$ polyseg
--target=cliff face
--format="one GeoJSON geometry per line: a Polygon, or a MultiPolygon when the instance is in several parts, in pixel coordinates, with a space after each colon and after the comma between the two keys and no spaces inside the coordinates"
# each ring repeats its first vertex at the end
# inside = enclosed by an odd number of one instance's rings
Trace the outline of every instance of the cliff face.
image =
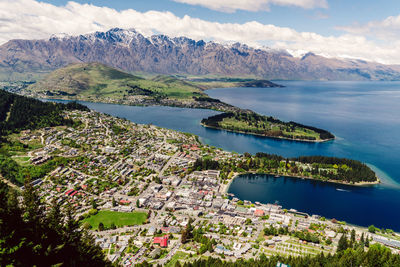
{"type": "Polygon", "coordinates": [[[301,58],[296,58],[283,51],[260,49],[255,49],[239,43],[227,46],[213,42],[195,41],[186,37],[170,38],[164,35],[155,35],[148,38],[133,30],[125,30],[116,28],[108,31],[76,36],[62,36],[52,37],[47,40],[11,40],[0,47],[0,71],[17,72],[37,72],[50,71],[67,65],[71,63],[90,62],[98,62],[130,72],[136,71],[153,73],[170,74],[241,76],[250,76],[267,79],[338,80],[389,80],[400,79],[400,67],[385,65],[357,60],[343,60],[326,58],[310,53],[301,58]]]}

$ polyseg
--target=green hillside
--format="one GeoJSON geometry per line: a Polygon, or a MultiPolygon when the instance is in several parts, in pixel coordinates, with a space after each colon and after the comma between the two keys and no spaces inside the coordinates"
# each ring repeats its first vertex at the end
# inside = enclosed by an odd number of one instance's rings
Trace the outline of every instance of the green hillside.
{"type": "Polygon", "coordinates": [[[158,76],[152,79],[146,79],[126,73],[99,63],[86,63],[82,64],[75,64],[56,70],[38,82],[30,86],[27,90],[34,94],[42,94],[50,98],[60,98],[93,100],[98,99],[129,100],[129,98],[140,96],[146,99],[191,99],[195,96],[206,96],[199,87],[170,76],[158,76]]]}
{"type": "Polygon", "coordinates": [[[56,126],[61,125],[72,124],[72,121],[65,119],[62,114],[62,110],[72,110],[76,109],[83,110],[88,110],[87,107],[81,105],[74,102],[66,104],[47,102],[43,102],[39,100],[21,96],[1,90],[0,91],[0,137],[14,132],[18,132],[22,130],[56,126]]]}

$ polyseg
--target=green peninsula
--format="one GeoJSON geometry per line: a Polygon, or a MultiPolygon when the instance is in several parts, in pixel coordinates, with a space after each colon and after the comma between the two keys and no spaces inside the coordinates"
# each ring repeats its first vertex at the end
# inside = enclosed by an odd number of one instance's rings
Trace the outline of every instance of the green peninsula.
{"type": "Polygon", "coordinates": [[[288,122],[284,122],[273,117],[260,115],[251,111],[244,112],[231,112],[219,114],[202,120],[201,122],[203,126],[231,131],[268,137],[298,141],[315,142],[322,142],[331,140],[335,138],[333,134],[325,130],[300,124],[292,121],[288,122]]]}

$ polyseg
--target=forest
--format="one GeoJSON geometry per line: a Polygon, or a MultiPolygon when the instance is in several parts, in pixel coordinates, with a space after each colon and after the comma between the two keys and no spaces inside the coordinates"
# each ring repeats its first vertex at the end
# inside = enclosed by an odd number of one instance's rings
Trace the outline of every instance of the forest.
{"type": "Polygon", "coordinates": [[[323,141],[333,139],[335,138],[333,134],[325,130],[310,126],[303,125],[292,121],[288,122],[284,122],[273,117],[260,115],[254,112],[249,111],[247,112],[230,112],[218,114],[204,119],[200,122],[204,125],[211,127],[223,129],[236,132],[242,132],[252,134],[260,135],[268,137],[283,138],[302,141],[323,141]]]}
{"type": "Polygon", "coordinates": [[[30,180],[26,180],[25,189],[22,194],[22,200],[19,204],[18,197],[18,193],[0,181],[0,266],[111,266],[111,263],[105,260],[105,256],[99,246],[95,245],[93,236],[79,226],[78,221],[74,219],[72,205],[62,210],[61,206],[54,201],[51,207],[47,207],[41,203],[38,193],[31,184],[30,180]]]}
{"type": "Polygon", "coordinates": [[[303,163],[312,164],[314,172],[319,172],[323,176],[333,180],[343,180],[349,182],[360,182],[364,181],[369,182],[375,182],[377,179],[375,172],[371,169],[365,164],[359,161],[350,159],[342,158],[319,156],[300,156],[302,157],[293,158],[289,159],[291,160],[303,163]],[[325,169],[335,168],[337,172],[330,172],[325,169]]]}
{"type": "Polygon", "coordinates": [[[75,102],[71,102],[67,104],[48,102],[43,102],[39,100],[18,95],[1,90],[0,91],[0,136],[5,136],[11,133],[17,132],[28,129],[36,129],[61,125],[71,125],[74,123],[70,120],[66,119],[62,116],[62,111],[67,110],[83,110],[88,111],[88,108],[75,102]]]}
{"type": "Polygon", "coordinates": [[[365,164],[359,161],[343,158],[320,156],[303,156],[295,158],[287,158],[277,155],[260,152],[253,156],[248,153],[244,153],[243,157],[237,161],[230,160],[225,162],[212,160],[211,158],[198,158],[190,170],[201,170],[214,169],[221,170],[221,177],[225,178],[231,171],[240,173],[251,172],[275,174],[281,174],[289,176],[303,176],[316,179],[345,182],[351,184],[362,182],[377,182],[376,173],[365,164]]]}

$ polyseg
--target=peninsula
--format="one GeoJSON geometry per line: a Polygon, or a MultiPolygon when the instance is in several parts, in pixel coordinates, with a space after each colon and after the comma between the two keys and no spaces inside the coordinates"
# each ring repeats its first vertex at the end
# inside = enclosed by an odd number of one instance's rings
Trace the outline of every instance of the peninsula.
{"type": "Polygon", "coordinates": [[[325,130],[310,126],[303,125],[292,121],[290,122],[284,122],[273,117],[260,115],[254,112],[229,112],[227,113],[218,114],[202,120],[201,124],[206,127],[248,134],[272,138],[292,140],[294,141],[315,142],[323,142],[332,140],[335,138],[333,134],[325,130]]]}

